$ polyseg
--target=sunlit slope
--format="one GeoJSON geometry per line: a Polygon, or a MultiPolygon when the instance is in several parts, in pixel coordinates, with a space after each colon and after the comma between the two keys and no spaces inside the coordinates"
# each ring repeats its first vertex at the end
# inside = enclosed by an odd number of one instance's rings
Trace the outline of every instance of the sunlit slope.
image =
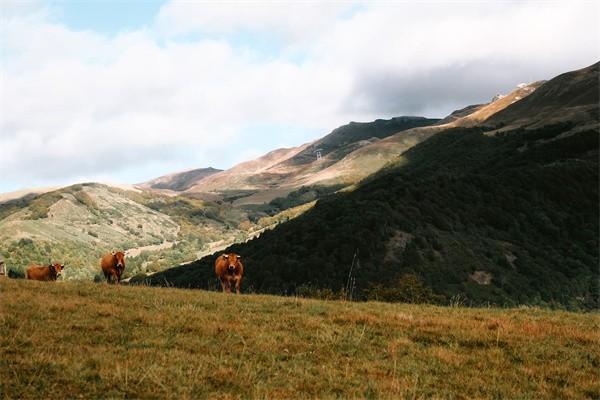
{"type": "Polygon", "coordinates": [[[210,167],[208,168],[201,168],[178,172],[162,176],[137,185],[137,186],[141,188],[179,192],[187,190],[196,183],[221,171],[221,170],[210,167]]]}
{"type": "Polygon", "coordinates": [[[529,398],[544,399],[567,398],[594,398],[600,390],[596,369],[600,363],[600,332],[597,315],[547,311],[536,309],[473,309],[367,303],[332,302],[254,295],[228,296],[213,292],[69,283],[47,283],[1,280],[2,302],[0,308],[0,340],[2,351],[0,362],[1,397],[29,399],[50,398],[333,398],[529,398]]]}
{"type": "MultiPolygon", "coordinates": [[[[199,193],[207,192],[225,195],[239,194],[236,204],[258,204],[267,203],[277,197],[285,196],[290,192],[303,186],[314,185],[345,185],[354,183],[364,175],[364,170],[351,171],[344,168],[329,168],[357,150],[399,132],[416,127],[432,125],[439,120],[420,117],[398,117],[387,120],[380,120],[364,123],[353,122],[335,129],[329,134],[313,142],[296,148],[275,150],[255,160],[242,163],[230,169],[205,178],[188,190],[188,192],[199,193]]],[[[363,162],[368,172],[378,169],[382,164],[378,161],[364,158],[363,162]]]]}
{"type": "Polygon", "coordinates": [[[168,196],[140,191],[128,191],[100,184],[89,183],[70,186],[36,196],[30,196],[0,204],[0,236],[1,254],[9,268],[22,272],[29,263],[45,263],[51,259],[69,265],[65,272],[66,279],[93,279],[98,272],[98,260],[101,255],[115,249],[126,250],[129,259],[126,275],[142,272],[152,272],[174,263],[194,260],[201,251],[211,248],[213,242],[231,243],[237,240],[243,240],[253,227],[245,214],[228,206],[189,198],[168,196]],[[140,254],[145,251],[154,255],[140,254]]]}

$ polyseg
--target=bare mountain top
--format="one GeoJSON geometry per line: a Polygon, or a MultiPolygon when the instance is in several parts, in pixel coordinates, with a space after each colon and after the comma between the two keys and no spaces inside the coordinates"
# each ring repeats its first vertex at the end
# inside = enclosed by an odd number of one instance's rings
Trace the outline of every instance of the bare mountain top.
{"type": "Polygon", "coordinates": [[[530,95],[545,82],[543,81],[538,81],[530,84],[521,84],[514,90],[507,95],[503,96],[495,96],[490,103],[483,105],[473,112],[466,115],[451,122],[451,125],[465,127],[474,126],[486,120],[495,114],[514,103],[523,99],[530,95]]]}
{"type": "Polygon", "coordinates": [[[411,128],[435,124],[439,120],[420,117],[398,117],[388,120],[381,119],[366,123],[352,122],[336,129],[326,136],[313,142],[296,148],[275,150],[255,160],[242,163],[228,170],[221,172],[203,180],[188,190],[188,192],[215,192],[254,191],[238,201],[237,204],[249,203],[253,204],[267,202],[275,197],[284,196],[291,191],[304,185],[316,183],[322,179],[328,183],[355,183],[353,176],[362,174],[356,174],[351,171],[344,171],[343,176],[335,176],[336,170],[331,168],[326,174],[322,172],[353,152],[396,133],[411,128]]]}
{"type": "MultiPolygon", "coordinates": [[[[444,125],[455,121],[459,119],[469,115],[477,111],[488,104],[488,103],[484,104],[480,104],[470,105],[461,109],[453,111],[453,112],[438,122],[438,125],[444,125]]],[[[496,96],[493,100],[491,101],[496,101],[496,96]]]]}
{"type": "Polygon", "coordinates": [[[40,194],[46,193],[57,189],[57,187],[46,187],[42,188],[33,188],[23,189],[11,192],[5,193],[0,193],[0,203],[8,202],[9,201],[22,198],[28,196],[34,196],[40,194]]]}
{"type": "Polygon", "coordinates": [[[254,190],[265,189],[269,187],[269,176],[268,169],[294,156],[306,148],[308,143],[299,147],[276,149],[256,159],[240,163],[229,169],[218,173],[197,182],[186,191],[191,193],[206,192],[212,192],[234,190],[254,190]]]}
{"type": "Polygon", "coordinates": [[[574,122],[598,121],[598,116],[600,81],[599,68],[600,70],[600,63],[578,70],[565,73],[558,76],[545,83],[529,96],[499,111],[486,121],[485,125],[511,125],[532,126],[538,124],[549,124],[567,120],[574,122]]]}

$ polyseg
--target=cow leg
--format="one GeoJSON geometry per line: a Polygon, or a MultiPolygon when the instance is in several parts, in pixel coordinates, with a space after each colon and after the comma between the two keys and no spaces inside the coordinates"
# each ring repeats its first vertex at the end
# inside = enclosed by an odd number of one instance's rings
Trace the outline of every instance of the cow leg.
{"type": "Polygon", "coordinates": [[[223,278],[219,278],[220,284],[221,284],[223,293],[227,292],[226,291],[226,287],[225,280],[223,278]]]}
{"type": "Polygon", "coordinates": [[[117,272],[113,272],[112,276],[113,280],[112,278],[113,283],[117,284],[121,283],[120,282],[119,276],[115,273],[117,272]]]}
{"type": "Polygon", "coordinates": [[[111,276],[109,272],[108,274],[106,271],[103,271],[103,273],[108,284],[109,282],[110,284],[110,280],[111,276]]]}
{"type": "Polygon", "coordinates": [[[239,294],[240,294],[241,278],[242,277],[238,277],[236,281],[236,286],[235,284],[236,289],[236,293],[239,294]]]}

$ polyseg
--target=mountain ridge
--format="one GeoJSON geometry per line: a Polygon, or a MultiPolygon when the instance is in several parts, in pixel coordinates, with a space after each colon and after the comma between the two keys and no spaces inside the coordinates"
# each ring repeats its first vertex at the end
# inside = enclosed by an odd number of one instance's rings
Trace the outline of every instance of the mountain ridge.
{"type": "Polygon", "coordinates": [[[162,189],[177,192],[185,191],[198,182],[223,170],[208,167],[206,168],[200,168],[190,169],[161,176],[135,185],[137,187],[144,189],[162,189]]]}

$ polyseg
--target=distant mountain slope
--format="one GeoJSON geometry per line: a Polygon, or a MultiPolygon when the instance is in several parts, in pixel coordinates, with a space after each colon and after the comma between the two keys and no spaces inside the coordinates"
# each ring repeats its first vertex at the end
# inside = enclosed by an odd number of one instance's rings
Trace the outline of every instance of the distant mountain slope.
{"type": "Polygon", "coordinates": [[[531,125],[538,124],[535,126],[563,121],[584,122],[597,122],[599,110],[598,106],[600,93],[600,62],[591,66],[578,70],[565,73],[554,78],[544,84],[530,96],[503,109],[492,116],[486,121],[486,125],[492,126],[501,124],[506,125],[531,125]]]}
{"type": "Polygon", "coordinates": [[[41,194],[58,189],[58,187],[45,187],[43,188],[31,188],[23,189],[11,192],[4,193],[0,193],[0,204],[8,201],[15,200],[25,197],[30,196],[35,196],[41,194]]]}
{"type": "MultiPolygon", "coordinates": [[[[319,184],[319,172],[334,164],[356,150],[398,132],[415,127],[432,125],[439,120],[420,117],[399,117],[389,120],[378,120],[367,123],[359,123],[353,122],[333,130],[329,135],[312,143],[290,149],[280,149],[252,161],[242,163],[228,170],[214,175],[201,181],[187,192],[215,192],[219,193],[244,192],[236,204],[259,203],[267,202],[276,197],[283,196],[292,191],[308,184],[319,184]],[[316,149],[320,150],[321,158],[317,160],[316,149]]],[[[345,171],[343,176],[330,175],[324,177],[325,184],[355,183],[353,171],[345,171]]]]}
{"type": "Polygon", "coordinates": [[[165,189],[180,192],[188,189],[202,180],[210,176],[222,171],[222,170],[210,167],[208,168],[201,168],[165,175],[137,185],[141,188],[150,189],[165,189]]]}
{"type": "Polygon", "coordinates": [[[378,141],[374,141],[353,151],[339,161],[324,169],[313,174],[303,183],[307,185],[316,184],[350,183],[357,182],[378,171],[405,151],[435,134],[442,132],[455,127],[470,127],[478,125],[496,113],[528,96],[544,83],[541,81],[526,85],[520,85],[506,96],[497,96],[489,103],[469,106],[454,112],[437,123],[432,125],[409,129],[396,133],[378,141]]]}
{"type": "Polygon", "coordinates": [[[413,128],[427,126],[437,123],[439,119],[430,119],[422,117],[404,117],[396,117],[389,120],[380,119],[367,123],[351,122],[335,129],[329,134],[322,138],[312,143],[305,149],[282,163],[281,167],[311,164],[315,161],[315,151],[319,148],[324,159],[330,164],[339,160],[354,150],[378,139],[383,139],[393,134],[413,128]]]}
{"type": "Polygon", "coordinates": [[[472,113],[469,114],[457,119],[450,124],[452,126],[460,126],[465,127],[474,126],[486,120],[492,116],[508,107],[514,103],[518,102],[534,93],[536,89],[543,85],[545,81],[539,81],[529,84],[521,84],[514,90],[508,94],[503,96],[498,96],[489,103],[482,106],[472,113]]]}
{"type": "Polygon", "coordinates": [[[269,187],[268,178],[260,179],[261,174],[273,166],[293,156],[304,149],[308,145],[303,145],[298,147],[277,149],[270,152],[256,159],[240,163],[229,169],[218,173],[198,182],[186,191],[192,193],[203,192],[222,192],[238,190],[257,190],[269,187]]]}
{"type": "Polygon", "coordinates": [[[434,134],[449,128],[459,126],[475,126],[499,111],[534,92],[543,82],[536,82],[528,85],[521,85],[507,96],[499,96],[487,104],[469,106],[454,112],[443,120],[420,117],[401,117],[364,123],[353,122],[335,129],[323,138],[296,148],[275,150],[257,159],[239,164],[228,170],[220,172],[200,180],[187,189],[187,193],[203,193],[220,194],[232,200],[236,205],[268,203],[277,197],[282,197],[299,188],[307,186],[342,186],[354,184],[380,169],[404,151],[434,134]],[[317,160],[317,149],[321,158],[317,160]]]}
{"type": "Polygon", "coordinates": [[[453,111],[452,113],[444,118],[438,122],[438,125],[443,125],[448,123],[453,122],[458,119],[469,115],[477,111],[487,104],[477,104],[475,105],[470,105],[461,109],[453,111]]]}

